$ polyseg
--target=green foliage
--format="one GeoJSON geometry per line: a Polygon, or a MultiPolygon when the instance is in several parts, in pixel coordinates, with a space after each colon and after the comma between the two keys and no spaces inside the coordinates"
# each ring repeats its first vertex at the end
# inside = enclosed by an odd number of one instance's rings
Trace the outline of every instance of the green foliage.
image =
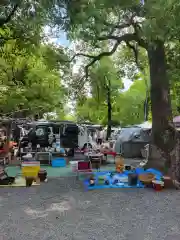
{"type": "Polygon", "coordinates": [[[98,122],[105,124],[107,123],[108,101],[108,92],[109,90],[110,94],[112,109],[113,111],[113,106],[115,102],[115,99],[118,95],[123,86],[122,82],[119,78],[116,70],[114,66],[113,62],[110,58],[104,57],[99,62],[99,63],[94,65],[90,73],[89,80],[89,86],[91,90],[91,97],[89,98],[85,98],[83,103],[81,98],[79,102],[78,100],[77,111],[77,118],[83,121],[98,122]]]}
{"type": "Polygon", "coordinates": [[[28,109],[28,115],[36,113],[42,114],[49,111],[54,111],[58,108],[63,109],[63,104],[65,101],[65,89],[62,85],[60,80],[62,75],[66,72],[69,66],[64,62],[67,58],[62,47],[53,46],[52,44],[42,44],[43,40],[46,40],[44,34],[44,27],[54,25],[54,21],[57,16],[57,13],[54,8],[58,1],[46,1],[42,0],[38,1],[34,0],[26,0],[22,1],[18,0],[14,1],[4,1],[0,3],[0,70],[0,109],[2,114],[17,111],[24,109],[28,109]]]}
{"type": "Polygon", "coordinates": [[[110,58],[104,57],[99,62],[99,63],[94,65],[90,73],[90,77],[91,93],[92,95],[98,103],[102,103],[101,102],[105,103],[107,100],[107,94],[108,88],[110,88],[111,94],[113,99],[118,94],[119,90],[121,90],[123,86],[122,82],[119,78],[113,62],[110,58]]]}
{"type": "MultiPolygon", "coordinates": [[[[49,45],[40,45],[40,48],[36,48],[36,53],[29,54],[25,49],[18,49],[16,41],[12,41],[7,43],[1,48],[0,68],[0,72],[1,98],[0,96],[1,113],[7,113],[15,111],[22,109],[29,109],[29,114],[41,112],[42,113],[55,110],[57,106],[63,106],[61,104],[64,100],[64,90],[60,82],[60,75],[56,65],[60,64],[60,60],[56,60],[56,64],[53,69],[52,61],[48,61],[48,56],[47,52],[50,51],[51,46],[49,45]]],[[[56,52],[51,49],[55,56],[56,52]]]]}
{"type": "Polygon", "coordinates": [[[78,120],[89,121],[94,123],[107,124],[107,104],[106,100],[107,94],[106,89],[107,79],[109,78],[111,82],[112,109],[112,121],[118,122],[123,126],[131,124],[138,124],[144,122],[144,103],[146,96],[146,85],[145,80],[146,76],[136,73],[136,77],[134,78],[134,82],[131,87],[127,91],[123,92],[122,89],[123,85],[121,80],[118,78],[117,71],[114,67],[113,62],[108,58],[103,58],[100,63],[96,65],[92,68],[91,75],[91,82],[92,96],[88,98],[84,98],[77,106],[76,112],[78,120]]]}
{"type": "Polygon", "coordinates": [[[144,102],[146,95],[146,87],[145,82],[142,78],[142,80],[135,80],[134,82],[128,90],[120,94],[116,100],[115,111],[113,117],[113,119],[120,122],[122,126],[125,126],[135,124],[139,124],[143,122],[144,120],[144,102]]]}
{"type": "MultiPolygon", "coordinates": [[[[115,0],[111,1],[105,0],[81,0],[77,1],[61,0],[44,1],[28,0],[4,1],[0,2],[0,85],[0,94],[1,112],[5,113],[16,110],[20,108],[30,108],[32,113],[40,105],[43,112],[56,110],[61,117],[65,114],[62,102],[66,101],[67,92],[60,82],[61,75],[59,71],[70,74],[69,64],[65,63],[67,57],[64,53],[64,49],[51,45],[43,45],[42,41],[45,36],[43,31],[45,26],[56,26],[58,31],[58,27],[65,29],[71,39],[79,39],[87,43],[93,53],[98,53],[104,50],[104,46],[114,45],[114,41],[99,41],[99,37],[113,35],[120,37],[125,33],[132,33],[135,29],[139,39],[149,44],[158,39],[167,42],[166,51],[168,59],[168,71],[171,82],[171,86],[172,106],[174,114],[178,114],[180,105],[179,92],[179,42],[175,42],[174,39],[179,39],[179,19],[178,14],[180,7],[179,1],[175,0],[161,0],[157,1],[151,0],[146,1],[144,6],[141,5],[139,0],[131,0],[123,1],[115,0]],[[136,16],[136,23],[140,26],[132,26],[124,31],[119,30],[115,25],[120,25],[127,22],[132,16],[136,16]],[[173,39],[173,47],[171,44],[173,39]]],[[[89,69],[90,77],[89,85],[91,90],[91,97],[87,97],[83,88],[77,103],[77,118],[106,124],[107,120],[107,87],[110,87],[112,100],[112,119],[121,122],[123,125],[143,122],[144,102],[146,95],[146,91],[149,87],[149,65],[146,52],[139,47],[140,43],[137,41],[131,41],[132,45],[139,51],[138,69],[135,63],[132,50],[123,45],[116,51],[115,60],[110,60],[110,58],[104,58],[89,69]],[[122,87],[122,83],[121,79],[125,77],[135,82],[127,92],[121,92],[122,87]]],[[[71,85],[72,90],[77,92],[80,88],[75,80],[71,85]]]]}

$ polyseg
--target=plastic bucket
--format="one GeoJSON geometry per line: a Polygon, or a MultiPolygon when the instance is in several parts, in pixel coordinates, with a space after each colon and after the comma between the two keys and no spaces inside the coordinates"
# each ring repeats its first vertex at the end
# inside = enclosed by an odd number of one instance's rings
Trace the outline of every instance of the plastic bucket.
{"type": "Polygon", "coordinates": [[[78,166],[78,161],[74,161],[70,162],[70,163],[72,171],[73,172],[77,172],[78,166]]]}
{"type": "Polygon", "coordinates": [[[161,191],[163,189],[164,183],[163,181],[155,180],[152,181],[152,182],[154,190],[157,191],[161,191]]]}

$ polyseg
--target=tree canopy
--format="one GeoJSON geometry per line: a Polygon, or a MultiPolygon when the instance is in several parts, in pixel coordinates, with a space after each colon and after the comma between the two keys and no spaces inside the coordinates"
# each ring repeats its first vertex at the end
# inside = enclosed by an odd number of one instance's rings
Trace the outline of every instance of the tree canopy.
{"type": "Polygon", "coordinates": [[[67,57],[65,51],[62,47],[53,45],[47,42],[44,33],[44,27],[48,24],[52,24],[52,13],[51,15],[52,5],[45,1],[30,1],[3,1],[0,5],[0,81],[1,89],[0,87],[1,94],[0,98],[1,108],[1,114],[9,114],[15,112],[23,112],[22,116],[30,115],[33,113],[42,115],[44,113],[50,111],[55,111],[57,107],[63,110],[63,104],[65,100],[65,93],[66,91],[61,82],[62,75],[68,70],[67,57]]]}

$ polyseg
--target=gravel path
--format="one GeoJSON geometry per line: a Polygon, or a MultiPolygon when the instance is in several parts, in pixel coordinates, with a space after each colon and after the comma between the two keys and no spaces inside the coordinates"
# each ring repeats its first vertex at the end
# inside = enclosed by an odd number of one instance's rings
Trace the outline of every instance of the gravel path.
{"type": "Polygon", "coordinates": [[[157,193],[153,191],[145,189],[123,189],[125,190],[118,189],[93,191],[85,192],[80,184],[73,178],[62,178],[58,179],[51,179],[48,183],[44,184],[39,187],[23,188],[12,188],[0,189],[0,240],[66,240],[107,240],[166,240],[180,240],[180,192],[176,191],[157,193]]]}

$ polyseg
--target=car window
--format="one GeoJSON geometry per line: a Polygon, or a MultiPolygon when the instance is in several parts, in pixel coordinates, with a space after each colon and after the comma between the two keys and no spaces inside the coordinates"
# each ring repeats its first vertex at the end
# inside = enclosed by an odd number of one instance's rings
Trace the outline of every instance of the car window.
{"type": "Polygon", "coordinates": [[[36,136],[41,137],[39,136],[44,136],[45,134],[45,129],[43,128],[37,128],[36,131],[36,136]]]}

